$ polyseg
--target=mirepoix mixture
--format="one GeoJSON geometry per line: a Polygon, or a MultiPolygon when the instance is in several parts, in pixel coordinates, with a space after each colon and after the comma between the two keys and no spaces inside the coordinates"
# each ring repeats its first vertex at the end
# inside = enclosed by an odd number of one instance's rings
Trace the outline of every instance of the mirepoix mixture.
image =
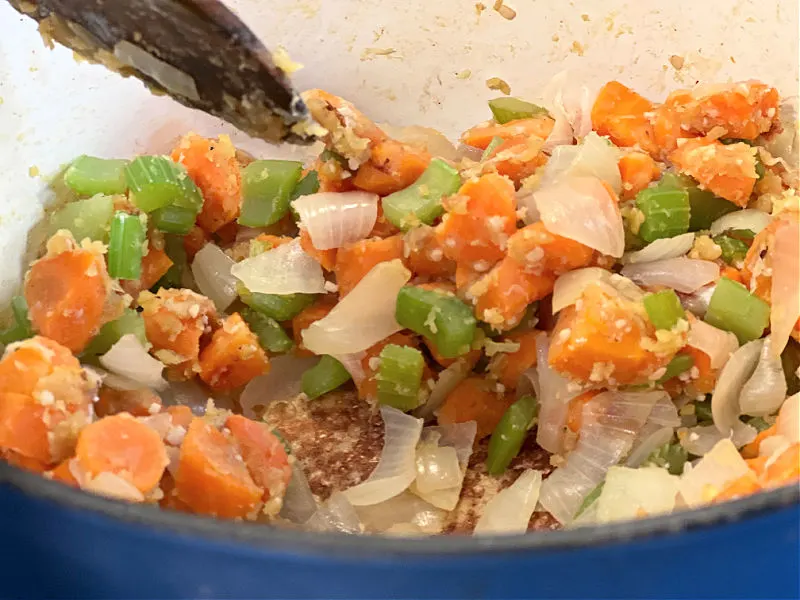
{"type": "Polygon", "coordinates": [[[756,80],[676,91],[659,104],[612,80],[593,98],[584,87],[562,80],[556,95],[541,106],[510,96],[489,101],[492,118],[463,132],[458,149],[434,129],[379,127],[346,100],[317,89],[304,98],[325,134],[325,148],[312,163],[255,159],[235,149],[227,135],[211,140],[188,132],[167,156],[138,156],[130,160],[78,156],[53,183],[63,200],[47,217],[48,238],[12,303],[13,321],[1,334],[6,349],[0,364],[0,449],[7,462],[85,491],[197,514],[298,525],[316,530],[435,533],[478,492],[484,497],[470,527],[477,533],[524,531],[539,518],[564,526],[638,518],[730,500],[800,481],[800,327],[797,116],[775,89],[756,80]],[[333,397],[349,418],[330,416],[310,429],[311,415],[333,397]],[[368,457],[365,428],[371,419],[380,425],[378,449],[368,457]],[[310,464],[331,464],[323,490],[306,471],[310,464]],[[321,462],[338,444],[353,449],[349,459],[321,462]],[[525,452],[540,453],[536,468],[523,467],[525,452]]]}

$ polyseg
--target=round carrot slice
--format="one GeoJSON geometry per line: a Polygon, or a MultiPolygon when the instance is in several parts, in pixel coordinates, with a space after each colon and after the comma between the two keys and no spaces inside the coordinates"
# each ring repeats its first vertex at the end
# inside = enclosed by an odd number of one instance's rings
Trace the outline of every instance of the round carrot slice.
{"type": "Polygon", "coordinates": [[[48,438],[48,429],[44,421],[45,407],[37,403],[32,396],[13,392],[1,392],[0,397],[0,448],[13,451],[25,457],[47,464],[52,463],[50,446],[48,438]]]}
{"type": "Polygon", "coordinates": [[[240,415],[231,415],[226,421],[225,425],[238,445],[242,456],[250,474],[256,484],[264,490],[263,497],[265,501],[273,497],[282,496],[291,476],[291,468],[288,461],[288,456],[282,443],[272,432],[266,424],[254,421],[240,415]]]}

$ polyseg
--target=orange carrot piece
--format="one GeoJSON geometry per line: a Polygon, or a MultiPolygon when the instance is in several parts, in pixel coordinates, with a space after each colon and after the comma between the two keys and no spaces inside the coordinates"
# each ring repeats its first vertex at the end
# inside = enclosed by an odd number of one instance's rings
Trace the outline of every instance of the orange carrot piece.
{"type": "Polygon", "coordinates": [[[409,186],[417,180],[427,167],[431,159],[430,154],[425,150],[404,144],[394,140],[386,140],[373,145],[369,161],[360,166],[353,179],[353,184],[356,188],[383,196],[396,192],[409,186]]]}
{"type": "Polygon", "coordinates": [[[507,139],[499,145],[489,154],[488,159],[485,163],[485,168],[494,169],[497,173],[508,177],[517,184],[521,184],[522,180],[534,174],[539,167],[547,162],[548,158],[541,150],[544,140],[533,136],[522,136],[507,139]]]}
{"type": "Polygon", "coordinates": [[[601,392],[598,390],[590,390],[579,395],[569,401],[567,416],[567,427],[574,433],[579,433],[582,425],[582,415],[585,404],[587,403],[601,392]]]}
{"type": "Polygon", "coordinates": [[[52,462],[50,444],[48,438],[48,428],[45,422],[45,407],[35,401],[32,396],[13,392],[0,392],[0,446],[3,450],[12,451],[20,455],[47,465],[52,462]]]}
{"type": "Polygon", "coordinates": [[[94,477],[104,472],[112,473],[128,481],[143,493],[147,493],[158,484],[169,461],[161,438],[155,430],[125,413],[103,418],[85,427],[79,434],[75,458],[79,466],[87,475],[94,477]]]}
{"type": "Polygon", "coordinates": [[[653,110],[653,105],[650,101],[617,81],[611,81],[601,88],[592,108],[591,115],[593,127],[598,134],[608,136],[616,145],[625,147],[638,146],[643,150],[650,152],[654,149],[652,128],[648,116],[653,110]]]}
{"type": "Polygon", "coordinates": [[[203,229],[196,225],[183,237],[183,246],[189,261],[193,260],[195,255],[208,243],[211,241],[211,236],[203,229]]]}
{"type": "Polygon", "coordinates": [[[355,150],[354,146],[359,145],[365,149],[369,148],[369,142],[379,142],[387,139],[386,134],[351,103],[339,97],[320,89],[313,89],[303,93],[303,98],[315,119],[331,132],[330,139],[331,145],[343,154],[355,150]]]}
{"type": "Polygon", "coordinates": [[[740,274],[741,281],[749,288],[751,292],[771,304],[771,274],[772,256],[770,251],[774,244],[774,236],[781,223],[780,219],[775,219],[757,234],[746,254],[740,274]]]}
{"type": "Polygon", "coordinates": [[[221,244],[227,246],[233,244],[237,238],[239,227],[238,223],[236,221],[232,221],[215,230],[215,235],[221,244]]]}
{"type": "Polygon", "coordinates": [[[307,328],[313,323],[325,317],[333,309],[336,304],[334,296],[324,295],[319,298],[311,305],[303,310],[292,319],[291,323],[296,354],[300,356],[311,356],[314,355],[303,347],[302,331],[307,328]]]}
{"type": "Polygon", "coordinates": [[[541,332],[534,330],[522,332],[510,333],[503,336],[502,342],[519,343],[519,348],[513,352],[503,352],[495,355],[489,366],[489,372],[508,390],[516,389],[519,379],[525,371],[535,366],[537,361],[536,348],[536,337],[541,332]]]}
{"type": "Polygon", "coordinates": [[[28,395],[33,395],[38,383],[57,368],[62,367],[75,371],[77,375],[81,377],[80,363],[67,348],[47,338],[40,336],[35,336],[7,349],[5,354],[0,362],[0,392],[12,392],[28,395]]]}
{"type": "Polygon", "coordinates": [[[655,160],[648,154],[641,152],[631,152],[623,156],[618,162],[618,166],[622,181],[622,188],[621,199],[626,200],[633,199],[639,192],[647,187],[653,181],[657,180],[661,174],[661,170],[655,160]]]}
{"type": "Polygon", "coordinates": [[[198,418],[192,421],[181,446],[178,468],[175,480],[175,490],[178,500],[193,512],[226,518],[244,518],[256,511],[260,505],[264,491],[254,482],[236,445],[215,428],[198,418]]]}
{"type": "Polygon", "coordinates": [[[472,421],[476,421],[477,425],[476,440],[484,439],[493,432],[506,410],[514,401],[513,395],[497,392],[497,385],[483,377],[468,377],[461,382],[447,397],[438,412],[438,423],[444,425],[472,421]]]}
{"type": "Polygon", "coordinates": [[[771,487],[775,487],[789,484],[800,480],[800,444],[795,443],[783,452],[767,467],[763,477],[766,484],[771,487]]]}
{"type": "Polygon", "coordinates": [[[346,296],[367,274],[377,264],[395,259],[404,259],[404,244],[402,236],[398,235],[383,239],[378,238],[362,240],[342,247],[338,249],[334,271],[336,278],[340,298],[346,296]]]}
{"type": "Polygon", "coordinates": [[[313,170],[317,171],[319,182],[319,192],[340,192],[351,191],[354,189],[352,173],[342,165],[339,161],[334,158],[330,158],[326,161],[319,158],[312,164],[313,170]]]}
{"type": "Polygon", "coordinates": [[[694,361],[693,365],[698,371],[698,377],[692,380],[693,387],[699,392],[705,394],[713,392],[717,377],[717,371],[711,368],[711,359],[707,354],[696,348],[689,346],[685,346],[681,351],[681,353],[690,355],[694,361]]]}
{"type": "MultiPolygon", "coordinates": [[[[377,397],[377,381],[375,378],[377,371],[371,359],[378,357],[385,346],[392,344],[405,347],[417,348],[419,344],[416,338],[404,333],[395,333],[374,345],[366,350],[362,359],[361,364],[364,374],[364,378],[356,383],[359,398],[366,400],[375,400],[377,397]]],[[[426,363],[423,373],[423,382],[431,375],[425,372],[428,368],[426,363]]]]}
{"type": "Polygon", "coordinates": [[[301,227],[299,234],[300,245],[302,249],[319,263],[327,271],[331,271],[334,269],[336,262],[337,249],[319,250],[314,247],[307,230],[301,227]]]}
{"type": "Polygon", "coordinates": [[[183,137],[172,152],[172,159],[184,165],[190,176],[202,193],[204,201],[202,209],[197,219],[198,225],[209,233],[213,233],[234,220],[239,214],[241,203],[241,170],[236,157],[236,149],[227,135],[220,135],[217,140],[207,139],[192,132],[183,137]]]}
{"type": "Polygon", "coordinates": [[[70,463],[75,459],[70,458],[63,461],[50,471],[53,480],[63,483],[72,487],[78,488],[79,484],[74,475],[70,467],[70,463]]]}
{"type": "Polygon", "coordinates": [[[714,497],[713,502],[716,503],[750,495],[760,491],[761,487],[756,477],[751,471],[732,481],[725,486],[721,492],[714,497]]]}
{"type": "Polygon", "coordinates": [[[102,321],[109,281],[104,260],[92,251],[75,248],[55,254],[49,254],[33,263],[26,279],[24,293],[29,309],[29,315],[35,330],[66,347],[76,353],[82,351],[91,338],[98,332],[102,321]]]}
{"type": "Polygon", "coordinates": [[[174,405],[166,408],[166,411],[170,414],[172,421],[172,425],[176,427],[182,427],[187,430],[194,417],[190,407],[183,405],[174,405]]]}
{"type": "Polygon", "coordinates": [[[240,415],[231,415],[226,421],[225,426],[237,444],[251,477],[258,486],[264,490],[263,500],[267,502],[270,498],[281,497],[285,491],[291,476],[291,469],[286,451],[283,445],[266,424],[253,421],[240,415]]]}
{"type": "Polygon", "coordinates": [[[378,206],[378,211],[375,224],[367,237],[379,237],[383,238],[392,236],[400,233],[400,229],[390,222],[386,217],[381,203],[379,201],[378,206]]]}
{"type": "Polygon", "coordinates": [[[138,297],[140,291],[152,288],[167,272],[173,264],[173,262],[163,249],[157,249],[150,246],[147,254],[142,258],[141,269],[141,274],[139,280],[127,280],[119,281],[123,290],[134,298],[138,297]]]}
{"type": "Polygon", "coordinates": [[[772,426],[758,433],[755,439],[741,448],[740,452],[743,458],[748,459],[753,459],[759,456],[761,442],[770,437],[777,434],[777,425],[773,424],[772,426]]]}
{"type": "Polygon", "coordinates": [[[549,232],[541,221],[520,229],[508,239],[508,255],[533,273],[548,271],[557,275],[589,265],[594,255],[594,250],[576,241],[549,232]]]}
{"type": "Polygon", "coordinates": [[[228,390],[240,388],[257,376],[267,373],[270,367],[269,361],[255,336],[238,313],[232,313],[214,333],[210,343],[200,353],[200,377],[212,390],[228,390]]]}
{"type": "Polygon", "coordinates": [[[413,274],[421,277],[448,278],[454,277],[456,272],[456,263],[445,256],[442,247],[434,229],[429,227],[421,227],[414,229],[405,239],[405,251],[408,255],[406,262],[413,274]]]}
{"type": "Polygon", "coordinates": [[[161,407],[162,403],[158,394],[148,388],[144,388],[136,390],[119,390],[103,386],[100,390],[98,399],[94,406],[97,417],[103,417],[124,412],[130,413],[131,415],[145,417],[151,415],[151,406],[161,407]]]}
{"type": "Polygon", "coordinates": [[[697,137],[697,136],[681,128],[681,119],[684,108],[692,99],[691,91],[679,90],[670,94],[662,105],[656,107],[652,113],[653,137],[656,146],[648,150],[654,158],[662,158],[668,156],[677,146],[679,139],[697,137]]]}
{"type": "Polygon", "coordinates": [[[461,141],[468,146],[485,149],[496,136],[504,140],[523,137],[534,137],[544,141],[550,134],[554,125],[554,120],[548,116],[543,114],[530,118],[516,120],[501,124],[491,121],[473,127],[462,134],[461,141]]]}

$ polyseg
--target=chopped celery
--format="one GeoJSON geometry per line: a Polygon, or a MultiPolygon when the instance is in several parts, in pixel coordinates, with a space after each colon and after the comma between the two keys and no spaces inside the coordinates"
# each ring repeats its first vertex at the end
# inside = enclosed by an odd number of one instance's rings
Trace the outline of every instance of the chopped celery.
{"type": "Polygon", "coordinates": [[[662,176],[658,186],[669,187],[686,190],[689,195],[690,215],[689,231],[707,230],[716,219],[737,209],[736,205],[722,198],[715,196],[711,191],[701,190],[693,179],[687,176],[674,173],[667,173],[662,176]]]}
{"type": "Polygon", "coordinates": [[[530,118],[536,115],[547,115],[548,111],[544,108],[535,104],[513,97],[499,97],[488,101],[488,103],[494,118],[497,123],[502,124],[515,120],[530,118]]]}
{"type": "Polygon", "coordinates": [[[194,208],[199,212],[203,202],[202,195],[197,187],[191,179],[183,166],[163,156],[138,156],[125,168],[125,175],[130,191],[131,198],[136,206],[144,212],[151,212],[172,204],[186,208],[194,208]]]}
{"type": "Polygon", "coordinates": [[[787,385],[788,395],[793,395],[800,391],[800,375],[798,375],[800,367],[800,344],[790,337],[784,350],[781,355],[781,359],[784,373],[787,385]]]}
{"type": "Polygon", "coordinates": [[[741,263],[744,259],[749,248],[747,244],[735,238],[725,234],[713,237],[713,241],[721,248],[722,252],[721,258],[728,264],[733,265],[741,263]]]}
{"type": "Polygon", "coordinates": [[[246,305],[263,314],[280,322],[289,320],[313,303],[316,295],[299,293],[283,295],[256,293],[249,292],[244,286],[239,285],[237,290],[241,299],[246,305]]]}
{"type": "Polygon", "coordinates": [[[171,288],[182,287],[183,274],[188,265],[186,251],[184,247],[182,238],[174,235],[167,235],[165,238],[165,251],[168,257],[172,260],[173,264],[164,276],[159,281],[156,287],[162,287],[171,288]]]}
{"type": "Polygon", "coordinates": [[[734,333],[741,344],[760,338],[765,329],[769,325],[770,311],[769,304],[749,292],[742,284],[723,277],[718,282],[710,300],[704,320],[708,323],[720,329],[734,333]]]}
{"type": "Polygon", "coordinates": [[[507,409],[493,432],[489,443],[486,464],[488,473],[492,475],[498,475],[503,473],[510,463],[518,454],[526,437],[538,414],[539,405],[535,397],[531,395],[524,395],[507,409]]]}
{"type": "Polygon", "coordinates": [[[299,181],[302,171],[302,163],[293,161],[269,160],[257,160],[246,166],[242,171],[242,192],[243,202],[240,215],[238,219],[239,224],[251,227],[259,227],[271,225],[279,221],[289,211],[290,196],[299,181]]]}
{"type": "Polygon", "coordinates": [[[7,344],[26,339],[32,337],[34,333],[32,327],[28,314],[28,310],[27,303],[24,296],[14,296],[11,301],[12,313],[14,317],[14,323],[0,332],[0,343],[7,344]]]}
{"type": "Polygon", "coordinates": [[[379,402],[404,411],[412,410],[419,405],[419,393],[424,366],[424,359],[420,351],[413,348],[389,344],[384,347],[379,355],[380,363],[376,377],[377,385],[377,397],[379,402]]]}
{"type": "Polygon", "coordinates": [[[123,194],[127,188],[125,176],[125,171],[128,161],[119,159],[106,159],[82,155],[73,161],[71,165],[64,172],[64,183],[77,194],[85,196],[93,196],[97,194],[123,194]]]}
{"type": "Polygon", "coordinates": [[[504,142],[503,138],[499,136],[495,136],[490,142],[485,149],[481,156],[481,161],[487,160],[491,155],[494,150],[504,142]]]}
{"type": "Polygon", "coordinates": [[[411,186],[382,198],[382,205],[385,216],[393,224],[402,230],[406,230],[421,223],[430,225],[439,216],[443,213],[442,198],[456,193],[462,181],[457,170],[441,159],[433,159],[420,177],[411,186]]]}
{"type": "Polygon", "coordinates": [[[685,448],[678,443],[667,443],[653,451],[647,460],[645,464],[658,466],[667,468],[670,474],[675,475],[682,475],[685,464],[688,459],[688,453],[685,448]]]}
{"type": "Polygon", "coordinates": [[[766,421],[763,417],[751,417],[747,422],[747,424],[755,428],[759,433],[769,428],[772,425],[766,421]]]}
{"type": "Polygon", "coordinates": [[[272,318],[266,316],[251,308],[246,308],[241,311],[241,316],[248,324],[252,332],[256,334],[263,349],[271,353],[279,354],[288,352],[294,345],[292,340],[280,324],[272,318]]]}
{"type": "Polygon", "coordinates": [[[679,320],[685,318],[685,312],[676,293],[672,290],[667,289],[654,293],[648,294],[644,297],[643,302],[649,318],[656,329],[663,329],[670,330],[677,324],[679,320]]]}
{"type": "Polygon", "coordinates": [[[290,198],[290,202],[302,196],[313,194],[318,192],[320,186],[318,174],[316,171],[312,170],[307,173],[297,184],[292,191],[290,198]]]}
{"type": "Polygon", "coordinates": [[[645,215],[637,235],[646,242],[652,242],[658,239],[672,237],[688,232],[690,220],[690,214],[689,193],[685,190],[656,185],[639,192],[636,197],[636,206],[645,215]]]}
{"type": "Polygon", "coordinates": [[[139,216],[120,211],[114,215],[112,220],[108,250],[108,274],[113,278],[125,279],[129,280],[138,279],[141,273],[141,266],[144,246],[146,239],[146,233],[145,228],[139,216]]]}
{"type": "Polygon", "coordinates": [[[694,365],[694,360],[692,356],[687,354],[676,354],[666,367],[665,373],[658,379],[656,383],[661,384],[691,369],[694,365]]]}
{"type": "Polygon", "coordinates": [[[191,230],[195,223],[198,212],[190,208],[181,207],[176,205],[171,205],[157,210],[152,213],[152,221],[155,227],[159,230],[167,233],[182,234],[187,234],[191,230]]]}
{"type": "Polygon", "coordinates": [[[49,217],[49,236],[61,229],[66,229],[70,231],[75,239],[80,241],[86,238],[97,241],[103,241],[107,239],[114,208],[114,202],[112,197],[103,195],[96,195],[91,198],[69,202],[60,208],[49,217]]]}
{"type": "Polygon", "coordinates": [[[713,421],[713,417],[711,407],[711,402],[708,400],[704,400],[695,403],[695,416],[697,419],[698,423],[711,422],[713,421]]]}
{"type": "Polygon", "coordinates": [[[350,374],[339,361],[329,355],[321,356],[319,363],[307,371],[302,375],[301,382],[302,391],[310,399],[315,399],[336,389],[351,379],[350,374]]]}
{"type": "Polygon", "coordinates": [[[594,488],[584,499],[577,511],[574,518],[576,519],[583,513],[593,504],[598,500],[601,494],[605,484],[604,480],[594,488]]]}
{"type": "Polygon", "coordinates": [[[471,307],[454,296],[413,286],[405,286],[399,292],[396,304],[396,318],[399,324],[431,340],[442,357],[454,358],[469,352],[477,328],[471,307]]]}
{"type": "Polygon", "coordinates": [[[144,321],[140,313],[132,309],[125,309],[122,315],[116,319],[103,325],[91,341],[83,352],[82,356],[86,359],[90,359],[104,354],[123,336],[129,334],[134,334],[143,345],[147,344],[144,321]]]}

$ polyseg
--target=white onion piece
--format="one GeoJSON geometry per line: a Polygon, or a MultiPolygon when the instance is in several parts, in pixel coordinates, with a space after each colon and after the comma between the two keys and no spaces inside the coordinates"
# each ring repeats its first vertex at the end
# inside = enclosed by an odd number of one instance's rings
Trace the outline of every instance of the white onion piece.
{"type": "Polygon", "coordinates": [[[760,353],[758,363],[752,375],[742,389],[739,398],[740,413],[755,416],[764,416],[775,412],[785,400],[787,391],[787,385],[779,352],[776,356],[772,346],[772,335],[765,337],[760,353]]]}
{"type": "Polygon", "coordinates": [[[645,263],[683,256],[687,254],[691,249],[694,243],[695,234],[691,232],[670,238],[665,238],[656,240],[639,251],[625,253],[622,258],[622,262],[625,264],[645,263]]]}
{"type": "Polygon", "coordinates": [[[292,468],[292,474],[287,486],[279,516],[294,523],[301,524],[306,523],[314,514],[318,508],[317,503],[312,493],[307,479],[302,469],[296,461],[292,468]]]}
{"type": "Polygon", "coordinates": [[[324,532],[336,532],[352,534],[358,534],[362,532],[362,528],[357,512],[342,492],[334,492],[317,510],[305,524],[305,528],[313,531],[324,532]]]}
{"type": "Polygon", "coordinates": [[[501,491],[487,503],[474,529],[474,535],[526,533],[529,522],[537,504],[542,486],[542,472],[531,469],[526,469],[511,486],[501,491]]]}
{"type": "Polygon", "coordinates": [[[244,284],[250,292],[283,295],[297,293],[325,293],[325,281],[321,265],[303,250],[298,239],[294,239],[291,243],[284,244],[233,265],[231,272],[233,276],[244,284]]]}
{"type": "Polygon", "coordinates": [[[459,156],[458,151],[451,141],[440,132],[431,128],[419,126],[407,126],[403,127],[380,123],[379,126],[389,137],[414,147],[425,150],[434,157],[439,157],[449,161],[459,161],[459,156]]]}
{"type": "Polygon", "coordinates": [[[757,430],[753,427],[740,421],[737,421],[730,436],[724,435],[713,425],[701,425],[689,428],[685,435],[680,436],[680,444],[691,454],[698,456],[703,456],[710,452],[721,439],[730,439],[735,446],[739,448],[753,441],[757,435],[757,430]]]}
{"type": "Polygon", "coordinates": [[[554,133],[559,127],[562,131],[558,136],[551,134],[547,141],[550,146],[554,147],[560,143],[571,144],[573,136],[580,140],[592,131],[591,110],[593,103],[593,95],[586,86],[578,83],[579,79],[570,75],[568,71],[564,70],[555,75],[542,90],[540,100],[542,105],[546,107],[555,121],[554,133]]]}
{"type": "Polygon", "coordinates": [[[678,490],[679,478],[670,474],[667,470],[656,467],[635,469],[624,467],[610,467],[601,494],[597,501],[597,522],[604,523],[635,519],[644,516],[651,516],[670,513],[674,508],[678,490]]]}
{"type": "Polygon", "coordinates": [[[523,211],[522,215],[522,219],[526,225],[535,223],[541,220],[540,215],[536,206],[534,192],[530,189],[523,187],[515,193],[516,204],[519,211],[523,211]]]}
{"type": "Polygon", "coordinates": [[[748,465],[741,456],[730,439],[724,439],[719,442],[690,469],[685,470],[679,483],[679,492],[686,505],[692,508],[700,506],[709,502],[708,489],[715,489],[720,491],[729,483],[750,472],[748,465]]]}
{"type": "Polygon", "coordinates": [[[355,287],[349,294],[339,302],[327,316],[315,322],[302,332],[303,341],[306,348],[317,355],[329,354],[334,355],[349,354],[363,351],[403,328],[395,320],[396,299],[401,288],[409,281],[411,274],[398,259],[377,264],[355,287]]]}
{"type": "Polygon", "coordinates": [[[440,533],[445,523],[446,512],[436,508],[410,492],[406,491],[381,503],[367,506],[357,506],[355,509],[366,531],[378,533],[432,534],[440,533]]]}
{"type": "Polygon", "coordinates": [[[800,160],[798,153],[800,149],[800,122],[798,118],[798,97],[794,96],[784,99],[780,106],[780,122],[782,126],[782,132],[775,134],[771,134],[768,140],[760,140],[768,152],[773,156],[782,159],[792,169],[797,170],[800,160]]]}
{"type": "Polygon", "coordinates": [[[566,114],[561,110],[556,108],[550,111],[551,116],[554,117],[554,124],[552,129],[542,147],[542,151],[549,153],[556,151],[560,148],[571,145],[574,140],[574,134],[566,114]]]}
{"type": "Polygon", "coordinates": [[[618,167],[618,162],[621,155],[620,151],[605,138],[591,131],[578,146],[560,145],[554,149],[551,158],[546,165],[539,181],[539,188],[543,189],[567,179],[585,177],[597,178],[608,183],[617,195],[621,190],[621,179],[618,167]]]}
{"type": "Polygon", "coordinates": [[[164,405],[179,405],[188,406],[196,416],[202,416],[205,412],[207,402],[210,397],[209,391],[199,383],[197,379],[193,379],[186,381],[169,382],[168,386],[161,395],[164,405]]]}
{"type": "Polygon", "coordinates": [[[611,196],[601,180],[596,177],[569,177],[555,184],[542,188],[535,193],[535,201],[545,227],[552,233],[566,237],[608,255],[619,258],[624,253],[624,231],[622,219],[616,200],[611,196]]]}
{"type": "Polygon", "coordinates": [[[301,376],[309,369],[317,364],[319,357],[301,357],[289,354],[274,357],[270,359],[271,368],[267,374],[256,377],[247,384],[241,394],[239,401],[244,416],[251,419],[257,419],[273,401],[283,401],[292,399],[301,393],[301,376]]]}
{"type": "Polygon", "coordinates": [[[693,319],[690,323],[690,327],[687,340],[687,345],[697,349],[709,356],[711,368],[716,370],[722,368],[739,346],[737,337],[733,333],[721,330],[699,319],[693,319]]]}
{"type": "MultiPolygon", "coordinates": [[[[628,457],[625,462],[626,466],[633,468],[641,466],[651,455],[655,451],[671,441],[675,430],[671,427],[661,427],[643,437],[640,442],[634,445],[628,457]]],[[[645,432],[643,427],[642,434],[645,432]]]]}
{"type": "Polygon", "coordinates": [[[434,427],[423,428],[422,440],[417,448],[417,478],[410,488],[412,492],[435,507],[445,510],[453,510],[458,503],[464,478],[473,449],[477,426],[475,420],[464,423],[450,424],[434,427]],[[428,468],[425,474],[420,474],[420,450],[431,445],[431,441],[435,442],[440,450],[446,448],[455,452],[457,472],[452,465],[446,468],[451,485],[445,486],[441,483],[446,477],[432,474],[428,468]],[[438,482],[437,486],[426,485],[420,479],[427,475],[430,479],[428,483],[438,482]],[[429,489],[423,491],[424,486],[429,489]]]}
{"type": "Polygon", "coordinates": [[[217,246],[212,243],[208,243],[196,254],[191,265],[191,270],[198,290],[205,296],[212,300],[218,310],[223,311],[237,298],[236,279],[230,272],[236,263],[217,246]]]}
{"type": "Polygon", "coordinates": [[[180,459],[180,448],[173,446],[165,445],[165,450],[167,455],[168,461],[166,468],[170,475],[174,478],[177,474],[178,467],[180,459]]]}
{"type": "Polygon", "coordinates": [[[457,486],[462,478],[460,466],[457,454],[454,448],[445,446],[439,446],[437,441],[427,443],[421,442],[416,451],[416,465],[417,473],[414,485],[421,495],[457,486]]]}
{"type": "Polygon", "coordinates": [[[540,500],[542,506],[560,522],[565,524],[571,521],[587,495],[604,480],[608,468],[617,464],[629,452],[638,433],[644,424],[655,403],[663,396],[664,392],[605,392],[596,396],[583,407],[582,424],[577,445],[567,458],[565,465],[555,470],[543,483],[540,500]]]}
{"type": "Polygon", "coordinates": [[[132,334],[127,334],[122,337],[110,348],[108,352],[99,358],[101,365],[111,372],[133,381],[142,386],[154,389],[164,389],[167,385],[161,374],[164,366],[160,361],[149,355],[137,337],[132,334]]]}
{"type": "Polygon", "coordinates": [[[703,287],[691,294],[679,294],[679,296],[682,306],[699,318],[703,318],[707,311],[710,300],[716,288],[716,283],[714,283],[703,287]]]}
{"type": "Polygon", "coordinates": [[[485,150],[461,143],[456,148],[458,159],[466,159],[475,163],[479,163],[485,150]]]}
{"type": "Polygon", "coordinates": [[[299,215],[301,224],[308,232],[314,247],[319,250],[334,249],[366,238],[373,228],[377,219],[379,197],[375,194],[357,191],[336,193],[324,192],[302,196],[293,202],[293,206],[299,215]]]}
{"type": "Polygon", "coordinates": [[[681,420],[677,408],[675,404],[668,394],[664,394],[654,405],[648,417],[648,423],[652,423],[664,427],[677,427],[681,425],[681,420]]]}
{"type": "Polygon", "coordinates": [[[363,368],[362,361],[366,354],[363,352],[356,352],[358,353],[333,355],[333,357],[341,363],[348,372],[356,385],[360,385],[366,376],[363,368]]]}
{"type": "Polygon", "coordinates": [[[557,454],[562,452],[565,432],[565,427],[569,401],[584,391],[579,387],[573,390],[569,380],[559,374],[549,366],[548,357],[550,341],[546,333],[541,333],[536,337],[538,396],[540,407],[538,418],[537,434],[536,441],[541,447],[549,452],[557,454]]]}
{"type": "Polygon", "coordinates": [[[771,302],[770,325],[773,342],[772,353],[777,357],[782,352],[800,316],[800,251],[800,225],[797,218],[790,221],[782,220],[775,234],[771,255],[772,259],[771,302]]]}
{"type": "Polygon", "coordinates": [[[414,411],[414,415],[424,419],[431,419],[444,402],[448,395],[465,379],[466,379],[471,371],[470,365],[464,360],[458,360],[440,372],[432,390],[425,404],[419,407],[414,411]]]}
{"type": "Polygon", "coordinates": [[[763,340],[754,340],[745,344],[734,353],[719,374],[711,400],[712,416],[714,424],[724,435],[728,436],[739,421],[738,417],[741,413],[739,403],[739,396],[743,386],[750,378],[755,370],[763,343],[763,340]]]}
{"type": "Polygon", "coordinates": [[[620,273],[637,283],[647,287],[662,286],[668,287],[682,293],[692,293],[705,285],[718,279],[720,270],[719,266],[714,262],[683,257],[679,257],[650,262],[626,265],[620,273]]]}
{"type": "Polygon", "coordinates": [[[170,413],[166,411],[145,417],[139,417],[138,420],[153,429],[159,436],[163,440],[167,435],[172,427],[172,417],[170,413]]]}
{"type": "Polygon", "coordinates": [[[587,267],[567,272],[558,277],[555,283],[552,298],[552,312],[554,314],[565,308],[574,304],[581,298],[586,287],[591,284],[602,282],[607,282],[610,286],[612,273],[605,269],[598,267],[587,267]]]}
{"type": "Polygon", "coordinates": [[[764,470],[768,469],[783,453],[791,447],[791,445],[786,438],[780,435],[775,435],[767,438],[762,441],[759,446],[759,456],[766,456],[767,460],[764,464],[764,470]]]}
{"type": "Polygon", "coordinates": [[[715,236],[731,229],[747,229],[757,234],[771,223],[772,218],[768,213],[755,209],[745,209],[726,214],[715,221],[711,224],[710,229],[711,235],[715,236]]]}
{"type": "Polygon", "coordinates": [[[395,496],[407,489],[416,476],[416,466],[415,461],[416,447],[421,434],[423,421],[415,418],[389,406],[382,406],[380,410],[384,424],[384,444],[378,464],[375,469],[365,481],[344,491],[345,497],[355,506],[360,506],[377,504],[395,496]]]}
{"type": "Polygon", "coordinates": [[[791,444],[800,443],[800,393],[797,393],[786,399],[780,410],[776,424],[777,432],[788,440],[791,444]]]}
{"type": "Polygon", "coordinates": [[[136,488],[133,484],[113,473],[109,472],[101,472],[95,477],[88,479],[82,487],[83,490],[110,498],[132,502],[140,502],[144,501],[144,497],[140,490],[136,488]]]}

